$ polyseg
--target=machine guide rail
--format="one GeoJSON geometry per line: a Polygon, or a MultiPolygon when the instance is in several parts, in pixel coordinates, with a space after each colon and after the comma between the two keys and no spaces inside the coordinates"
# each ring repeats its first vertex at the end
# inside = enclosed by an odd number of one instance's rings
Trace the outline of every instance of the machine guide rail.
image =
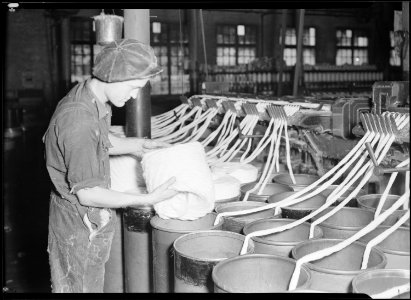
{"type": "MultiPolygon", "coordinates": [[[[186,101],[191,107],[198,106],[205,110],[217,107],[220,114],[230,111],[234,112],[238,117],[243,117],[247,115],[259,115],[259,121],[268,121],[272,118],[284,117],[289,126],[295,126],[307,130],[316,134],[330,133],[335,137],[346,140],[355,138],[361,136],[365,133],[364,122],[361,127],[360,117],[364,112],[368,111],[365,99],[361,98],[343,98],[333,104],[329,103],[313,103],[307,101],[315,101],[315,99],[295,99],[296,101],[277,99],[268,100],[210,95],[193,95],[186,101]]],[[[396,138],[395,142],[400,144],[404,142],[408,143],[409,135],[409,113],[388,112],[384,112],[384,119],[391,124],[395,123],[394,117],[404,126],[392,126],[393,132],[396,138]]],[[[375,113],[369,114],[378,117],[375,113]]]]}

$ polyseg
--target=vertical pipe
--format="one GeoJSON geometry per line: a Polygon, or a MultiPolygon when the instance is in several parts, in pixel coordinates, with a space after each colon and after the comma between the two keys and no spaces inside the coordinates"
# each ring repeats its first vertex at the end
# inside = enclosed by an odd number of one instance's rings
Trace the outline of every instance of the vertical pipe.
{"type": "Polygon", "coordinates": [[[55,80],[55,57],[54,53],[53,36],[52,38],[53,31],[52,26],[54,26],[51,18],[47,15],[45,17],[45,31],[47,50],[47,54],[48,72],[50,80],[50,85],[49,92],[50,98],[49,104],[51,112],[52,111],[54,111],[56,98],[57,98],[57,94],[55,80]]]}
{"type": "Polygon", "coordinates": [[[124,264],[123,233],[123,221],[122,210],[116,210],[117,221],[116,219],[115,231],[111,247],[110,252],[109,258],[105,265],[104,289],[102,290],[106,293],[124,293],[125,288],[124,275],[124,264]]]}
{"type": "Polygon", "coordinates": [[[296,97],[298,93],[299,81],[301,73],[302,74],[301,70],[302,66],[302,52],[303,44],[302,46],[303,39],[304,15],[305,10],[304,9],[300,9],[299,11],[298,9],[299,15],[298,22],[297,43],[297,57],[294,75],[293,96],[296,97]]]}
{"type": "Polygon", "coordinates": [[[105,265],[104,290],[103,288],[104,293],[124,293],[124,280],[123,243],[122,220],[122,215],[120,210],[116,210],[117,218],[117,222],[115,226],[115,232],[112,243],[110,251],[109,259],[105,265]]]}
{"type": "Polygon", "coordinates": [[[70,47],[69,22],[69,18],[63,17],[61,20],[61,54],[62,72],[61,93],[66,94],[70,88],[71,76],[71,70],[70,63],[71,59],[70,54],[70,47]]]}
{"type": "Polygon", "coordinates": [[[130,99],[126,104],[126,129],[125,127],[126,136],[130,137],[151,138],[151,99],[150,101],[151,87],[149,81],[145,87],[141,89],[135,99],[130,99]]]}
{"type": "MultiPolygon", "coordinates": [[[[405,50],[405,53],[402,53],[402,58],[403,74],[403,81],[409,81],[409,43],[409,38],[404,42],[408,44],[404,47],[402,48],[404,49],[402,52],[405,50]]],[[[408,34],[409,34],[409,2],[402,2],[402,30],[408,34]]]]}
{"type": "Polygon", "coordinates": [[[201,33],[202,39],[203,52],[204,58],[205,72],[206,76],[205,81],[208,81],[208,66],[206,49],[205,34],[204,30],[203,11],[201,8],[199,11],[201,33]]]}
{"type": "Polygon", "coordinates": [[[193,9],[189,9],[188,19],[189,37],[189,46],[190,68],[190,94],[199,94],[198,75],[197,69],[198,63],[198,17],[197,19],[198,10],[193,9]]]}
{"type": "Polygon", "coordinates": [[[280,54],[279,73],[279,77],[277,95],[278,97],[282,96],[282,82],[284,63],[284,51],[285,41],[286,25],[287,13],[287,9],[283,9],[282,11],[281,24],[281,37],[280,54]]]}
{"type": "MultiPolygon", "coordinates": [[[[150,230],[144,227],[148,222],[151,216],[145,209],[133,209],[129,208],[123,216],[124,255],[125,273],[125,286],[126,292],[139,293],[147,293],[151,291],[151,249],[150,245],[151,243],[150,230]],[[138,224],[142,225],[142,229],[134,230],[138,224]]],[[[148,82],[145,87],[141,89],[136,98],[128,101],[126,105],[126,136],[130,137],[151,138],[151,104],[150,97],[151,87],[148,82]]],[[[124,9],[124,37],[136,39],[146,44],[150,44],[150,18],[148,9],[124,9]]],[[[141,174],[141,167],[140,162],[138,168],[141,174]]]]}
{"type": "Polygon", "coordinates": [[[260,29],[261,27],[259,49],[260,49],[258,55],[260,57],[264,57],[264,19],[265,15],[263,12],[260,17],[260,29]]]}
{"type": "MultiPolygon", "coordinates": [[[[150,94],[151,88],[149,83],[143,88],[142,88],[136,98],[129,100],[126,104],[126,136],[133,137],[151,138],[151,109],[150,94]]],[[[124,9],[124,34],[125,38],[129,38],[136,39],[145,44],[150,44],[150,32],[149,9],[124,9]]]]}
{"type": "Polygon", "coordinates": [[[153,207],[148,207],[139,209],[126,208],[123,215],[124,223],[125,275],[125,284],[127,293],[148,293],[152,291],[153,266],[152,265],[153,259],[151,241],[151,231],[150,220],[155,214],[153,207]]]}

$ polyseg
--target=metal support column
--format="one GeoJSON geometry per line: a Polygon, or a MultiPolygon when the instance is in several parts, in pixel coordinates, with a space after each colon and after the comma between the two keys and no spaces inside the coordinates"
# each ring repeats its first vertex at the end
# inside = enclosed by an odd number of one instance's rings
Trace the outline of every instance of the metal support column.
{"type": "Polygon", "coordinates": [[[287,13],[287,9],[282,9],[281,26],[281,38],[280,53],[279,72],[279,76],[277,94],[278,97],[282,96],[282,91],[283,73],[284,65],[283,60],[284,62],[284,49],[285,41],[286,27],[287,13]]]}
{"type": "MultiPolygon", "coordinates": [[[[126,104],[126,135],[129,137],[151,138],[151,108],[150,95],[151,87],[148,81],[146,87],[142,88],[136,99],[129,100],[126,104]]],[[[124,34],[125,38],[132,38],[146,44],[150,44],[150,28],[149,9],[124,9],[124,34]]]]}
{"type": "Polygon", "coordinates": [[[404,33],[405,31],[406,38],[405,42],[406,44],[403,48],[403,52],[402,56],[403,76],[403,80],[405,81],[409,81],[409,2],[402,2],[402,26],[404,33]]]}
{"type": "Polygon", "coordinates": [[[294,76],[293,95],[295,98],[298,94],[298,90],[300,79],[302,72],[302,68],[303,64],[302,60],[303,56],[302,57],[303,39],[304,18],[305,10],[301,9],[297,11],[299,16],[298,18],[298,22],[297,43],[297,57],[294,76]]]}
{"type": "Polygon", "coordinates": [[[189,39],[189,46],[190,68],[190,94],[199,94],[198,71],[198,14],[198,10],[194,9],[188,9],[188,17],[189,39]]]}
{"type": "Polygon", "coordinates": [[[66,94],[70,87],[71,78],[71,73],[70,60],[71,62],[70,51],[71,53],[70,44],[69,25],[70,21],[68,17],[62,17],[61,22],[61,67],[62,67],[60,91],[62,94],[66,94]]]}
{"type": "Polygon", "coordinates": [[[115,226],[115,232],[111,246],[109,258],[105,265],[104,290],[103,288],[104,293],[124,293],[124,276],[123,241],[122,218],[121,209],[116,211],[117,218],[117,222],[115,226]]]}
{"type": "MultiPolygon", "coordinates": [[[[149,228],[149,221],[152,215],[152,209],[136,209],[128,208],[123,215],[124,256],[125,272],[125,284],[126,292],[131,293],[147,293],[151,291],[152,287],[152,261],[151,238],[151,228],[149,228]]],[[[151,138],[151,104],[150,97],[151,87],[149,81],[146,86],[142,88],[136,98],[129,100],[126,104],[126,136],[130,137],[151,138]]],[[[124,9],[124,34],[125,38],[132,38],[140,41],[146,44],[150,44],[150,11],[147,9],[124,9]]],[[[144,183],[144,180],[140,180],[143,174],[139,174],[139,182],[144,183]]],[[[139,168],[141,171],[141,164],[139,168]]]]}

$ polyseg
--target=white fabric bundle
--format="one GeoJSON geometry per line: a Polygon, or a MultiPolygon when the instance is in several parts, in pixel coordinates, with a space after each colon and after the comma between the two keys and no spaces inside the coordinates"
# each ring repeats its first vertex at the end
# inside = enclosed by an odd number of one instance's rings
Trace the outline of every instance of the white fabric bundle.
{"type": "Polygon", "coordinates": [[[215,202],[217,202],[223,200],[230,199],[236,197],[240,195],[240,191],[241,183],[239,180],[232,176],[220,173],[213,173],[213,181],[215,193],[215,202]]]}
{"type": "Polygon", "coordinates": [[[141,193],[144,193],[145,187],[145,183],[144,179],[142,175],[142,171],[141,164],[135,156],[129,155],[120,155],[116,156],[109,156],[110,166],[111,189],[117,191],[121,192],[132,191],[141,191],[141,193]]]}
{"type": "Polygon", "coordinates": [[[242,184],[253,182],[257,180],[259,171],[258,168],[252,165],[238,162],[226,162],[222,163],[218,163],[212,167],[212,173],[222,173],[233,177],[240,181],[241,185],[242,184]]]}
{"type": "Polygon", "coordinates": [[[198,142],[180,144],[147,153],[143,158],[142,162],[142,166],[148,192],[152,192],[153,190],[173,176],[176,177],[176,182],[171,188],[180,192],[179,194],[172,198],[158,203],[154,205],[154,209],[159,216],[164,219],[169,219],[192,220],[202,217],[213,210],[215,199],[214,188],[211,171],[207,164],[206,157],[203,146],[198,142]]]}

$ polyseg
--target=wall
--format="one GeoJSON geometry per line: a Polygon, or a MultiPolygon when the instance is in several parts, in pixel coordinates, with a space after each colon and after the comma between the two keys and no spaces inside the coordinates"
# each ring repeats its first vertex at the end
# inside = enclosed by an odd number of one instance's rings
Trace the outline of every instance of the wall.
{"type": "MultiPolygon", "coordinates": [[[[207,59],[207,64],[216,64],[216,29],[218,24],[235,24],[254,25],[260,28],[261,21],[259,13],[231,12],[211,10],[203,10],[204,33],[205,39],[207,59]]],[[[162,10],[152,9],[149,14],[157,17],[152,20],[168,22],[179,22],[179,11],[170,9],[162,10]]],[[[200,64],[204,63],[203,45],[200,26],[200,19],[198,19],[199,28],[198,29],[198,59],[200,64]]],[[[187,17],[187,10],[181,10],[182,21],[186,23],[187,17]]],[[[257,30],[257,46],[260,42],[260,37],[257,30]]]]}
{"type": "Polygon", "coordinates": [[[47,39],[46,20],[43,9],[18,9],[14,12],[8,12],[7,17],[6,50],[5,50],[6,60],[5,89],[7,93],[14,93],[19,90],[32,89],[44,90],[45,100],[50,101],[51,95],[51,75],[48,58],[50,57],[47,44],[47,39]]]}
{"type": "MultiPolygon", "coordinates": [[[[39,9],[17,9],[16,11],[7,13],[6,56],[5,92],[26,89],[38,89],[43,90],[47,101],[51,102],[53,97],[53,88],[52,79],[57,83],[58,67],[50,65],[50,47],[47,43],[47,26],[50,26],[49,19],[45,17],[45,10],[39,9]]],[[[338,17],[339,11],[335,10],[323,11],[321,16],[315,14],[319,13],[306,10],[305,26],[313,26],[317,28],[317,63],[335,64],[335,30],[340,27],[364,28],[371,33],[370,46],[370,63],[387,64],[386,51],[381,51],[382,45],[387,43],[388,37],[382,37],[376,29],[381,16],[386,16],[383,22],[392,27],[390,20],[392,12],[392,7],[385,5],[377,14],[374,10],[370,12],[371,17],[367,19],[359,17],[350,17],[346,15],[350,10],[345,9],[345,13],[338,17]]],[[[203,10],[207,56],[208,64],[216,64],[216,25],[221,23],[228,24],[240,24],[261,26],[262,19],[261,14],[254,10],[248,12],[232,12],[221,10],[209,10],[203,10]]],[[[271,57],[279,55],[279,30],[281,22],[281,10],[259,10],[273,13],[266,14],[263,19],[263,42],[259,32],[257,37],[259,48],[258,55],[271,57]]],[[[153,20],[168,22],[179,22],[179,9],[151,9],[150,14],[153,20]]],[[[100,13],[101,9],[81,9],[77,11],[76,16],[91,17],[100,13]]],[[[198,58],[200,64],[204,62],[201,32],[198,28],[198,58]]],[[[295,27],[295,10],[288,10],[287,26],[295,27]]],[[[187,9],[181,10],[182,23],[187,24],[187,9]]],[[[58,36],[59,29],[55,27],[58,36]]],[[[53,46],[57,49],[58,45],[53,46]]]]}
{"type": "MultiPolygon", "coordinates": [[[[387,61],[387,55],[380,52],[374,41],[382,41],[386,43],[389,37],[379,37],[376,29],[376,21],[374,17],[362,18],[355,9],[344,9],[344,13],[339,16],[339,10],[328,9],[319,11],[305,10],[304,27],[315,27],[317,35],[316,59],[317,63],[335,64],[336,46],[336,40],[335,33],[338,28],[364,29],[370,34],[369,57],[369,61],[371,64],[382,60],[387,61]]],[[[215,40],[217,24],[235,24],[256,25],[258,28],[257,41],[258,49],[258,56],[267,56],[271,57],[279,55],[280,47],[279,43],[281,22],[281,9],[269,10],[265,10],[266,14],[261,18],[262,14],[251,9],[249,13],[243,12],[233,12],[221,10],[209,9],[203,11],[203,15],[207,56],[207,60],[209,64],[216,64],[216,42],[215,40]],[[263,25],[263,37],[261,37],[261,25],[263,25]]],[[[151,9],[151,15],[156,16],[155,20],[167,22],[178,22],[179,19],[178,10],[166,9],[167,10],[151,9]]],[[[296,14],[294,9],[288,9],[287,18],[287,27],[296,27],[296,14]]],[[[200,27],[198,30],[199,46],[199,62],[203,64],[204,60],[200,27]]],[[[186,22],[186,10],[182,10],[182,14],[183,22],[186,22]]],[[[389,6],[384,9],[390,10],[389,6]]]]}
{"type": "MultiPolygon", "coordinates": [[[[352,10],[346,9],[345,14],[339,17],[334,16],[339,13],[331,10],[328,16],[326,10],[322,11],[321,14],[317,11],[309,10],[305,10],[304,21],[304,27],[312,27],[316,28],[316,62],[319,64],[335,64],[336,46],[336,30],[339,28],[363,29],[368,31],[370,35],[370,45],[369,49],[371,64],[375,59],[375,54],[373,42],[375,38],[375,34],[374,25],[371,20],[364,22],[360,22],[355,16],[349,16],[352,10]]],[[[280,48],[279,39],[280,41],[280,33],[282,13],[281,10],[275,10],[272,14],[265,16],[266,23],[271,24],[268,28],[264,28],[269,32],[265,37],[265,55],[272,56],[279,56],[280,48]],[[269,49],[272,49],[270,54],[269,49]]],[[[287,9],[286,27],[297,28],[297,17],[294,9],[287,9]]]]}
{"type": "Polygon", "coordinates": [[[336,30],[342,28],[360,29],[367,31],[370,37],[369,42],[369,62],[370,64],[374,63],[374,57],[373,32],[373,28],[371,22],[361,23],[356,17],[344,17],[338,18],[331,16],[322,16],[312,15],[310,11],[307,11],[304,21],[304,27],[316,27],[316,40],[317,45],[316,48],[316,59],[317,63],[322,63],[335,64],[336,48],[336,30]]]}

